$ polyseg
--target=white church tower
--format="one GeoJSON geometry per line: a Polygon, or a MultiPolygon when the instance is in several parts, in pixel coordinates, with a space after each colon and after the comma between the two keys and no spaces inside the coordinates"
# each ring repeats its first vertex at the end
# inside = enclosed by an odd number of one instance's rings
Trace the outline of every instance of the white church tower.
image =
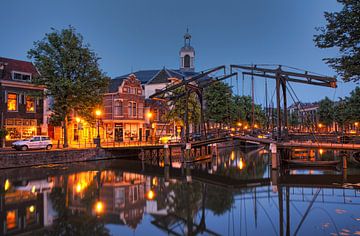
{"type": "Polygon", "coordinates": [[[191,37],[187,28],[187,31],[185,35],[184,36],[184,45],[180,50],[179,55],[180,53],[180,70],[183,71],[187,71],[194,72],[195,68],[194,66],[195,52],[194,48],[190,45],[191,37]]]}

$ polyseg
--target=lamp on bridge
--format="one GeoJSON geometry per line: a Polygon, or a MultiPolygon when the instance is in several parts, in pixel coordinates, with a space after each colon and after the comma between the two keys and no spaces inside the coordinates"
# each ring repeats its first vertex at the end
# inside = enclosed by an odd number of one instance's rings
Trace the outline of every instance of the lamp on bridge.
{"type": "Polygon", "coordinates": [[[95,110],[95,113],[97,121],[97,137],[98,138],[94,139],[94,143],[95,143],[97,147],[100,147],[100,118],[102,114],[102,111],[100,109],[96,109],[98,110],[95,110]]]}

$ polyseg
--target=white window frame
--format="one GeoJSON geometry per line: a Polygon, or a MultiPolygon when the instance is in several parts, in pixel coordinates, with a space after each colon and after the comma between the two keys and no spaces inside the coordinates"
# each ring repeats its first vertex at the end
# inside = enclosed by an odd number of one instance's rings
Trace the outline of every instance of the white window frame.
{"type": "Polygon", "coordinates": [[[28,82],[32,81],[32,75],[33,74],[24,72],[18,71],[14,71],[10,72],[12,73],[12,80],[19,81],[28,82]],[[28,80],[21,80],[15,79],[15,74],[28,75],[30,76],[30,79],[28,80]]]}

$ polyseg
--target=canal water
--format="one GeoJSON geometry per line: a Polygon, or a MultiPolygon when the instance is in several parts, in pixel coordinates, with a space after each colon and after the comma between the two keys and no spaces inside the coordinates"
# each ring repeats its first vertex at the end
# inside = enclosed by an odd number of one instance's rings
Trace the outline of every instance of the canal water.
{"type": "Polygon", "coordinates": [[[280,173],[272,170],[269,164],[269,156],[266,150],[235,148],[220,148],[218,155],[207,161],[193,164],[186,169],[175,163],[173,168],[148,165],[140,162],[116,160],[108,161],[41,166],[31,168],[2,170],[0,174],[1,185],[0,224],[0,235],[13,235],[26,233],[28,235],[360,235],[360,173],[356,167],[351,167],[345,172],[339,169],[286,169],[280,173]]]}

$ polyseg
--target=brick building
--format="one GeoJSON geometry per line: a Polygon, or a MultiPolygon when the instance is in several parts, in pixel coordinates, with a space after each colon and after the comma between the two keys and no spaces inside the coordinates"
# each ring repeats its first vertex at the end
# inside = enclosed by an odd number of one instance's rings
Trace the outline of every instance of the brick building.
{"type": "Polygon", "coordinates": [[[44,87],[35,85],[31,83],[32,79],[39,75],[39,74],[34,65],[30,62],[0,57],[0,95],[1,103],[0,107],[1,117],[1,127],[5,128],[8,132],[6,139],[9,143],[15,140],[24,139],[39,134],[46,134],[46,128],[43,124],[44,116],[44,102],[43,97],[44,91],[44,87]]]}

